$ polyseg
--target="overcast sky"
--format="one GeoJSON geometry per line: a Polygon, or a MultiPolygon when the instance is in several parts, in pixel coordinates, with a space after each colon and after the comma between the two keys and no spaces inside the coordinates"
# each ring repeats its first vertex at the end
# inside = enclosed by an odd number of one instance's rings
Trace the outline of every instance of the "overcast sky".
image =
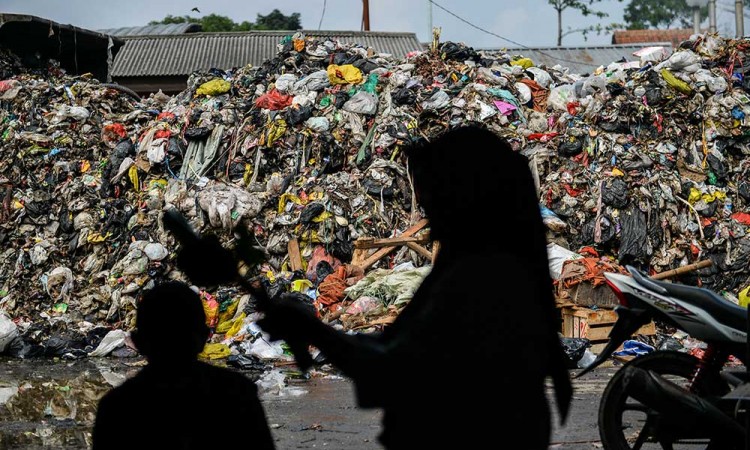
{"type": "MultiPolygon", "coordinates": [[[[230,16],[236,23],[245,20],[254,21],[258,13],[266,14],[276,7],[286,14],[301,12],[303,28],[317,30],[324,4],[327,3],[321,29],[336,30],[360,30],[361,0],[109,0],[0,0],[0,12],[11,12],[29,14],[51,19],[58,22],[94,29],[144,25],[167,15],[198,15],[190,9],[198,7],[203,15],[213,13],[230,16]]],[[[556,42],[556,13],[546,0],[434,0],[439,4],[480,27],[528,46],[554,46],[556,42]]],[[[427,0],[370,0],[370,21],[372,31],[415,31],[420,39],[426,42],[428,35],[428,13],[427,0]]],[[[507,42],[477,30],[433,6],[433,25],[442,27],[442,40],[461,41],[475,47],[492,47],[513,46],[507,42]]],[[[611,15],[601,23],[623,22],[622,13],[625,4],[616,0],[605,0],[595,6],[611,15]]],[[[566,45],[586,45],[609,44],[612,36],[593,34],[585,41],[581,35],[569,35],[562,42],[566,45]]],[[[596,23],[596,19],[582,17],[574,11],[566,11],[563,15],[563,27],[581,28],[596,23]]],[[[718,17],[719,31],[734,34],[734,16],[720,9],[718,17]]],[[[732,4],[731,0],[719,0],[720,3],[732,4]]]]}

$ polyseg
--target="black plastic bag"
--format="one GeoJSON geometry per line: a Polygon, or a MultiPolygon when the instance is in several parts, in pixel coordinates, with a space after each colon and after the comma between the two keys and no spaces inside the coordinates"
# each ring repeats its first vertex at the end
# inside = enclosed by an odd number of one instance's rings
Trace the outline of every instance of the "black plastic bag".
{"type": "Polygon", "coordinates": [[[195,127],[193,128],[189,128],[185,133],[185,138],[189,140],[203,140],[207,138],[212,131],[206,127],[195,127]]]}
{"type": "Polygon", "coordinates": [[[620,216],[621,233],[620,246],[618,255],[618,259],[621,263],[640,262],[645,262],[648,256],[647,242],[648,234],[646,215],[638,208],[633,206],[627,210],[622,212],[620,216]]]}
{"type": "Polygon", "coordinates": [[[368,59],[361,59],[351,64],[361,70],[363,73],[367,74],[380,66],[378,64],[368,59]]]}
{"type": "Polygon", "coordinates": [[[318,284],[322,282],[326,277],[334,272],[333,267],[326,261],[320,261],[316,267],[316,279],[318,284]]]}
{"type": "Polygon", "coordinates": [[[300,215],[300,222],[306,224],[311,223],[314,218],[318,216],[325,211],[325,207],[322,203],[313,203],[306,205],[300,215]]]}
{"type": "Polygon", "coordinates": [[[719,181],[724,181],[728,174],[728,170],[725,163],[721,159],[710,153],[707,157],[707,161],[711,170],[719,181]]]}
{"type": "Polygon", "coordinates": [[[291,125],[297,125],[304,122],[312,116],[313,111],[311,106],[298,106],[287,109],[289,110],[286,113],[286,121],[291,125]]]}
{"type": "Polygon", "coordinates": [[[738,192],[739,194],[745,201],[750,202],[750,182],[744,181],[743,181],[739,183],[738,188],[738,192]]]}
{"type": "Polygon", "coordinates": [[[627,206],[629,200],[628,197],[628,185],[621,178],[614,178],[607,181],[602,188],[602,199],[603,203],[614,208],[621,209],[627,206]]]}
{"type": "Polygon", "coordinates": [[[440,52],[442,59],[452,61],[457,61],[461,62],[469,60],[479,60],[479,56],[474,49],[463,44],[451,42],[444,42],[440,48],[440,52]]]}
{"type": "Polygon", "coordinates": [[[413,90],[406,88],[401,88],[396,91],[392,96],[393,102],[397,105],[412,105],[416,103],[417,98],[417,94],[413,90]]]}
{"type": "Polygon", "coordinates": [[[581,360],[585,353],[586,349],[590,347],[590,340],[585,338],[573,338],[561,337],[561,343],[567,358],[567,365],[569,369],[573,369],[577,368],[577,363],[581,360]]]}
{"type": "Polygon", "coordinates": [[[559,154],[563,156],[575,156],[581,153],[583,149],[583,139],[577,136],[567,135],[559,146],[558,149],[559,154]]]}
{"type": "Polygon", "coordinates": [[[609,217],[605,216],[600,216],[600,225],[601,233],[599,242],[595,242],[595,234],[596,219],[595,217],[583,225],[582,232],[583,243],[587,245],[605,245],[611,242],[616,235],[616,231],[609,217]]]}

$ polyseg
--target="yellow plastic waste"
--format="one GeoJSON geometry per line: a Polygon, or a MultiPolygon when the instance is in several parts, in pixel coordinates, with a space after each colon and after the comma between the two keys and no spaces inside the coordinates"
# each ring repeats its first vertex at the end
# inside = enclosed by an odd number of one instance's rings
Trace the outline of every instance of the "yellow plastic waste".
{"type": "Polygon", "coordinates": [[[242,328],[246,316],[243,312],[238,318],[232,321],[232,326],[226,331],[225,336],[226,338],[230,338],[235,336],[242,328]]]}
{"type": "Polygon", "coordinates": [[[332,65],[334,64],[328,66],[327,73],[331,84],[358,84],[363,81],[362,72],[356,67],[352,65],[332,65]]]}
{"type": "Polygon", "coordinates": [[[84,173],[90,170],[91,166],[91,164],[88,160],[84,160],[81,164],[81,172],[84,173]]]}
{"type": "Polygon", "coordinates": [[[690,94],[692,91],[691,87],[685,82],[675,77],[670,71],[666,69],[662,69],[661,74],[665,81],[671,86],[681,92],[685,94],[690,94]]]}
{"type": "Polygon", "coordinates": [[[231,89],[231,85],[228,81],[221,79],[215,79],[202,84],[196,91],[196,95],[204,95],[213,96],[222,94],[227,92],[231,89]]]}
{"type": "Polygon", "coordinates": [[[101,243],[103,242],[113,234],[110,232],[106,233],[106,235],[102,235],[101,233],[95,232],[90,232],[87,237],[87,242],[96,244],[97,243],[101,243]]]}
{"type": "Polygon", "coordinates": [[[292,202],[298,205],[302,205],[304,204],[301,199],[297,196],[293,194],[287,193],[283,193],[280,197],[278,205],[278,212],[279,214],[283,213],[287,203],[292,202]]]}
{"type": "Polygon", "coordinates": [[[303,292],[312,288],[314,284],[310,281],[306,279],[298,279],[300,280],[296,280],[291,283],[291,291],[294,292],[303,292]]]}
{"type": "Polygon", "coordinates": [[[266,145],[270,145],[281,137],[285,132],[287,128],[287,125],[284,119],[275,119],[270,126],[268,132],[268,137],[266,145]]]}
{"type": "Polygon", "coordinates": [[[749,286],[739,292],[739,305],[742,307],[747,308],[749,303],[750,303],[750,286],[749,286]]]}
{"type": "Polygon", "coordinates": [[[218,318],[219,327],[223,323],[231,320],[234,316],[238,308],[239,300],[235,300],[225,311],[219,313],[219,320],[218,318]]]}
{"type": "Polygon", "coordinates": [[[515,66],[520,66],[524,69],[527,69],[534,66],[534,65],[533,61],[529,58],[520,58],[510,62],[510,65],[515,66]]]}
{"type": "Polygon", "coordinates": [[[620,170],[617,168],[613,168],[612,171],[612,175],[615,176],[624,176],[624,173],[620,170]]]}
{"type": "Polygon", "coordinates": [[[721,191],[715,191],[715,192],[711,194],[709,193],[703,194],[701,198],[703,200],[707,203],[710,203],[718,199],[718,200],[722,200],[722,201],[726,199],[726,193],[721,191]]]}
{"type": "Polygon", "coordinates": [[[219,343],[209,343],[205,345],[203,350],[198,356],[203,359],[211,359],[209,360],[222,359],[226,358],[231,355],[231,350],[227,345],[219,343]]]}
{"type": "Polygon", "coordinates": [[[236,319],[223,321],[218,325],[216,329],[216,333],[222,334],[227,333],[233,328],[237,328],[237,331],[234,332],[236,333],[239,329],[237,322],[240,326],[246,315],[242,312],[236,319]]]}
{"type": "Polygon", "coordinates": [[[323,212],[311,220],[315,223],[319,223],[333,216],[333,214],[327,211],[323,211],[323,212]]]}
{"type": "Polygon", "coordinates": [[[252,179],[253,169],[252,165],[246,162],[245,166],[245,170],[243,176],[243,181],[245,185],[249,185],[252,179]]]}
{"type": "Polygon", "coordinates": [[[128,171],[128,175],[131,182],[132,183],[135,190],[138,191],[140,187],[138,174],[137,167],[133,164],[128,171]]]}

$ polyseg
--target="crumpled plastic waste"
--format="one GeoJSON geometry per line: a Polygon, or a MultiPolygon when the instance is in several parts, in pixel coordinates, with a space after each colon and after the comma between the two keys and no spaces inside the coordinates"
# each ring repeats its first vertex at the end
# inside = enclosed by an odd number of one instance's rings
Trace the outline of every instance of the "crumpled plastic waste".
{"type": "Polygon", "coordinates": [[[623,350],[612,353],[616,356],[639,356],[647,354],[654,351],[656,349],[654,347],[639,341],[633,340],[628,340],[623,343],[623,350]]]}

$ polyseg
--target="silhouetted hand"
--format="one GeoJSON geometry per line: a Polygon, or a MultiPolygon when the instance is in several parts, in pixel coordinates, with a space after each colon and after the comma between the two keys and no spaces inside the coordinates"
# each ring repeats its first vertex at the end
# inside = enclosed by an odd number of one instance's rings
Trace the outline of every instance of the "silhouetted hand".
{"type": "Polygon", "coordinates": [[[272,340],[284,340],[288,342],[303,343],[308,343],[311,338],[314,326],[319,320],[311,310],[309,306],[301,302],[291,294],[282,294],[280,297],[270,302],[264,310],[264,318],[258,321],[258,325],[267,333],[270,335],[272,340]]]}

